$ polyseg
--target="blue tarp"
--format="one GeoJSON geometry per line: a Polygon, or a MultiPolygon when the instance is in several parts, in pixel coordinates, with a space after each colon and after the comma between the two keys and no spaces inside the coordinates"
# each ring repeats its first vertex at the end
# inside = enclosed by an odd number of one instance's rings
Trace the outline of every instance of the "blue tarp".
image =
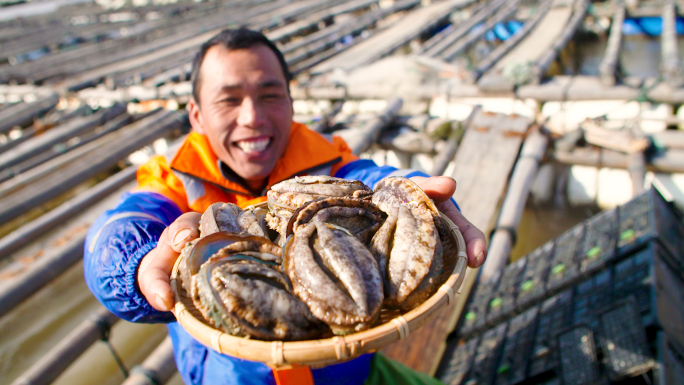
{"type": "Polygon", "coordinates": [[[503,23],[497,23],[494,27],[493,31],[499,40],[504,41],[505,41],[510,38],[511,34],[507,28],[503,23]]]}
{"type": "Polygon", "coordinates": [[[507,40],[518,32],[522,29],[523,23],[516,21],[509,21],[505,23],[497,23],[492,30],[487,31],[485,35],[485,39],[490,42],[496,40],[503,41],[507,40]]]}
{"type": "MultiPolygon", "coordinates": [[[[629,18],[625,19],[622,29],[623,35],[632,36],[636,35],[659,36],[662,34],[662,17],[642,17],[640,18],[629,18]]],[[[678,35],[684,34],[684,18],[677,18],[676,23],[676,30],[678,35]]]]}
{"type": "Polygon", "coordinates": [[[524,24],[519,21],[513,20],[507,22],[507,27],[510,32],[511,30],[511,34],[514,35],[520,31],[523,28],[524,24]]]}

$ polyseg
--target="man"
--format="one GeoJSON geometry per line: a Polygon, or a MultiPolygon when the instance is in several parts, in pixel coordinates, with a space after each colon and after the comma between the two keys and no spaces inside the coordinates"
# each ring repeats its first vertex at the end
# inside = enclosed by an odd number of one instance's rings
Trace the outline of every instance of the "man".
{"type": "MultiPolygon", "coordinates": [[[[199,235],[197,228],[200,214],[213,202],[231,202],[244,206],[265,200],[265,192],[273,184],[296,175],[325,174],[343,178],[360,180],[371,186],[385,176],[399,174],[414,178],[462,230],[467,243],[469,266],[476,267],[484,263],[486,248],[483,234],[465,219],[450,200],[456,183],[449,177],[424,178],[419,173],[378,166],[368,160],[360,160],[354,156],[341,138],[333,137],[329,140],[300,124],[292,122],[293,112],[288,83],[292,79],[282,55],[262,34],[244,29],[223,31],[202,46],[193,63],[193,98],[189,104],[189,117],[193,130],[171,161],[157,156],[138,170],[139,187],[123,196],[117,207],[105,213],[93,226],[86,241],[84,264],[87,285],[100,301],[121,318],[136,322],[166,322],[173,342],[177,367],[187,384],[274,384],[274,373],[265,365],[221,355],[202,345],[182,329],[169,311],[173,305],[173,296],[169,284],[171,270],[184,244],[199,235]]],[[[370,376],[374,355],[365,355],[352,361],[311,371],[315,384],[361,384],[370,376]]]]}

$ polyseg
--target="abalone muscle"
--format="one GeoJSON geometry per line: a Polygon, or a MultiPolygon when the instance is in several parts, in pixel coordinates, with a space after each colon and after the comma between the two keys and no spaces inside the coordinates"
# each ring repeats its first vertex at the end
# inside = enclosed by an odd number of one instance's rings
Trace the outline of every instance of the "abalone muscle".
{"type": "Polygon", "coordinates": [[[269,210],[267,217],[268,226],[279,233],[284,241],[287,223],[294,212],[304,204],[317,198],[326,197],[340,197],[345,196],[362,197],[370,195],[373,191],[361,182],[326,176],[303,176],[289,179],[273,185],[267,193],[267,199],[269,210]]]}
{"type": "Polygon", "coordinates": [[[382,278],[375,258],[365,246],[349,231],[339,226],[318,220],[314,220],[304,225],[300,226],[288,240],[284,248],[284,270],[293,283],[293,291],[305,303],[316,317],[329,325],[335,334],[345,334],[356,331],[367,329],[377,317],[383,300],[382,278]]]}
{"type": "Polygon", "coordinates": [[[337,225],[346,229],[359,239],[364,245],[368,244],[375,233],[385,220],[385,215],[379,208],[368,200],[350,197],[335,197],[331,198],[321,198],[311,201],[297,209],[291,217],[286,229],[286,236],[290,236],[302,226],[315,221],[324,222],[337,225]]]}
{"type": "MultiPolygon", "coordinates": [[[[196,275],[202,263],[221,249],[237,242],[252,242],[252,248],[267,245],[269,252],[278,256],[282,255],[280,248],[271,242],[264,243],[260,238],[269,239],[264,238],[266,230],[265,226],[262,227],[254,210],[242,210],[237,205],[230,203],[216,203],[209,206],[201,216],[199,226],[200,238],[187,242],[181,253],[181,263],[178,269],[181,273],[183,285],[187,293],[192,294],[193,301],[197,299],[195,288],[191,278],[196,275]],[[203,238],[212,239],[203,242],[199,250],[195,251],[195,245],[203,238]],[[236,236],[240,234],[247,236],[247,238],[236,236]],[[250,235],[258,238],[249,238],[250,235]]],[[[260,215],[262,225],[264,215],[260,215]]],[[[237,245],[232,247],[244,248],[243,246],[237,245]]]]}
{"type": "MultiPolygon", "coordinates": [[[[443,252],[440,232],[447,236],[448,231],[440,231],[444,227],[438,210],[430,198],[412,180],[402,177],[388,177],[377,183],[371,201],[387,214],[388,218],[372,239],[370,247],[385,275],[385,292],[387,306],[408,310],[418,305],[434,293],[447,275],[443,274],[444,269],[443,252]]],[[[449,246],[454,243],[450,239],[449,246]]]]}
{"type": "Polygon", "coordinates": [[[208,317],[216,327],[232,335],[250,337],[265,340],[296,340],[316,338],[325,333],[327,327],[312,315],[306,305],[291,292],[291,284],[287,277],[278,269],[276,264],[267,262],[246,253],[236,252],[225,257],[211,260],[202,266],[197,278],[200,299],[208,317]]]}
{"type": "Polygon", "coordinates": [[[267,229],[265,223],[265,209],[254,208],[243,210],[237,205],[230,203],[214,203],[208,207],[206,211],[202,214],[200,221],[200,238],[219,231],[224,231],[235,234],[245,233],[263,237],[266,236],[267,229]]]}

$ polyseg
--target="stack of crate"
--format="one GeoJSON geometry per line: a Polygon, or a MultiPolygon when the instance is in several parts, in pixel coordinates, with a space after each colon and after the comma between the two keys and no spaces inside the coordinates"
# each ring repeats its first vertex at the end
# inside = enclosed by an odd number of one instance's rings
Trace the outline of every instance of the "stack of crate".
{"type": "Polygon", "coordinates": [[[447,350],[437,374],[448,385],[495,385],[540,384],[576,385],[614,383],[629,379],[631,384],[684,385],[684,244],[684,223],[679,212],[656,191],[652,189],[616,209],[607,210],[576,226],[509,266],[496,278],[486,282],[479,282],[467,305],[459,327],[450,337],[447,350]]]}

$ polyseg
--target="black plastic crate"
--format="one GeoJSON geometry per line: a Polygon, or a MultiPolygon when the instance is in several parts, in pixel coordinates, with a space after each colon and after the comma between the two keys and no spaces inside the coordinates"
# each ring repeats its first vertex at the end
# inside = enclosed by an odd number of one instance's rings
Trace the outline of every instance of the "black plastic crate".
{"type": "Polygon", "coordinates": [[[584,325],[579,325],[563,332],[558,335],[559,358],[561,369],[561,377],[563,385],[590,385],[598,383],[601,379],[601,375],[594,340],[592,329],[584,325]]]}
{"type": "Polygon", "coordinates": [[[558,331],[566,328],[571,325],[572,291],[567,290],[554,296],[547,300],[541,305],[539,310],[537,326],[530,358],[528,374],[530,378],[542,375],[552,371],[558,372],[558,353],[556,336],[558,331]]]}
{"type": "Polygon", "coordinates": [[[572,320],[573,324],[586,324],[596,333],[599,329],[599,318],[598,320],[599,311],[613,303],[612,293],[612,274],[610,270],[605,270],[576,285],[575,287],[573,313],[572,320]]]}
{"type": "Polygon", "coordinates": [[[604,311],[600,315],[601,335],[600,340],[604,357],[604,362],[611,380],[617,381],[645,373],[653,368],[655,362],[648,342],[646,333],[641,321],[640,315],[633,296],[604,311]]]}
{"type": "Polygon", "coordinates": [[[457,334],[462,337],[466,338],[483,329],[486,325],[486,313],[497,283],[498,283],[497,279],[487,282],[478,282],[473,295],[467,305],[464,314],[462,323],[459,328],[457,334]]]}
{"type": "Polygon", "coordinates": [[[660,332],[657,337],[657,356],[658,364],[655,371],[655,384],[659,385],[684,384],[684,349],[669,337],[666,333],[660,332]]]}
{"type": "Polygon", "coordinates": [[[447,385],[461,385],[471,366],[474,358],[476,349],[478,345],[479,338],[476,337],[465,342],[460,342],[454,341],[452,346],[448,346],[444,356],[446,364],[445,368],[440,368],[438,378],[447,385]]]}
{"type": "Polygon", "coordinates": [[[652,325],[655,321],[654,309],[655,293],[653,289],[654,279],[653,265],[652,261],[654,251],[653,247],[647,247],[632,255],[626,259],[616,264],[613,269],[613,275],[614,279],[612,296],[617,299],[624,298],[631,296],[635,296],[638,309],[644,318],[643,322],[647,325],[652,325]]]}
{"type": "Polygon", "coordinates": [[[564,233],[555,240],[555,246],[551,261],[549,265],[549,272],[547,277],[546,288],[548,292],[553,293],[579,280],[580,278],[579,260],[578,255],[581,249],[584,232],[584,224],[580,224],[572,228],[564,233]]]}
{"type": "Polygon", "coordinates": [[[501,358],[497,370],[496,385],[512,385],[520,383],[526,379],[526,369],[528,365],[529,357],[534,339],[534,334],[539,307],[534,307],[510,320],[501,358]]]}
{"type": "Polygon", "coordinates": [[[515,313],[515,300],[517,291],[520,284],[520,280],[525,269],[526,262],[526,258],[522,258],[517,261],[507,266],[504,270],[500,278],[496,292],[492,295],[487,312],[487,323],[492,326],[500,322],[504,319],[510,318],[515,313]]]}
{"type": "Polygon", "coordinates": [[[470,371],[464,384],[491,385],[495,378],[500,356],[501,350],[506,333],[508,323],[503,323],[483,333],[480,339],[470,371]]]}
{"type": "Polygon", "coordinates": [[[560,378],[558,377],[553,377],[555,378],[547,379],[538,382],[533,383],[536,385],[563,385],[560,378]]]}
{"type": "Polygon", "coordinates": [[[675,271],[669,263],[665,262],[663,256],[667,254],[657,242],[651,242],[647,247],[615,265],[613,269],[613,285],[612,296],[616,299],[634,296],[644,325],[663,328],[675,340],[681,345],[684,345],[684,293],[684,278],[679,272],[675,271]]]}
{"type": "Polygon", "coordinates": [[[544,298],[546,294],[545,284],[552,253],[553,253],[554,241],[550,241],[545,244],[526,256],[525,269],[520,279],[520,283],[517,292],[515,305],[518,311],[523,311],[544,298]]]}
{"type": "Polygon", "coordinates": [[[602,212],[591,218],[585,222],[585,234],[581,249],[579,253],[580,263],[580,270],[584,275],[598,270],[603,267],[615,257],[616,253],[616,247],[618,226],[617,209],[610,209],[602,212]]]}
{"type": "Polygon", "coordinates": [[[680,273],[684,273],[684,225],[678,211],[669,203],[665,200],[655,188],[651,189],[620,207],[618,211],[619,224],[617,244],[617,254],[626,255],[655,239],[668,251],[663,257],[680,273]]]}

